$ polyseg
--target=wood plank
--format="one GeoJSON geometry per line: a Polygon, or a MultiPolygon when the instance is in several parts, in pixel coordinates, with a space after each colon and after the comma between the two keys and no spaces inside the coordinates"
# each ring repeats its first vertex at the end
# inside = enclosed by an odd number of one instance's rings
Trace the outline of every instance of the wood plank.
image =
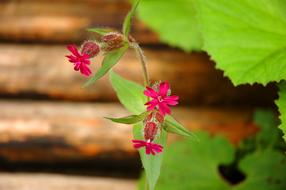
{"type": "Polygon", "coordinates": [[[136,181],[127,179],[106,178],[98,177],[90,177],[70,176],[50,174],[38,174],[20,173],[14,174],[4,173],[0,173],[0,189],[7,190],[28,190],[26,189],[33,190],[64,190],[62,189],[69,190],[132,190],[136,189],[136,181]]]}
{"type": "MultiPolygon", "coordinates": [[[[117,124],[109,121],[103,118],[105,116],[114,117],[125,116],[128,114],[120,105],[107,103],[98,104],[90,103],[78,103],[46,102],[0,101],[0,157],[11,162],[24,161],[50,162],[69,161],[74,161],[88,159],[98,159],[127,160],[131,158],[137,158],[137,152],[133,148],[131,143],[132,135],[132,126],[117,124]]],[[[238,143],[240,139],[255,133],[257,129],[252,122],[252,109],[244,109],[200,107],[179,107],[174,110],[174,116],[188,128],[191,130],[197,130],[199,129],[208,131],[212,134],[221,134],[227,137],[234,143],[238,143]]],[[[176,139],[179,136],[171,135],[171,141],[176,139]]]]}
{"type": "MultiPolygon", "coordinates": [[[[78,100],[115,101],[116,97],[110,85],[107,76],[100,80],[95,84],[87,88],[80,88],[86,79],[78,73],[73,71],[73,67],[67,60],[64,55],[69,54],[64,45],[24,45],[0,44],[0,95],[7,97],[13,96],[22,97],[35,98],[35,96],[49,98],[73,100],[78,100]]],[[[199,105],[228,105],[232,104],[247,105],[270,105],[276,97],[275,88],[272,86],[264,87],[257,85],[252,86],[246,85],[235,88],[227,78],[223,77],[223,73],[214,68],[214,63],[210,61],[207,55],[203,53],[195,53],[189,54],[176,50],[161,48],[144,48],[149,62],[148,65],[152,80],[165,80],[171,83],[173,93],[178,94],[181,98],[181,103],[187,103],[199,105]]],[[[123,58],[114,70],[127,78],[138,82],[142,82],[141,66],[134,52],[131,49],[123,58]]],[[[96,70],[102,57],[100,56],[93,61],[92,69],[96,70]]]]}
{"type": "MultiPolygon", "coordinates": [[[[103,0],[65,1],[56,1],[52,4],[51,1],[35,1],[25,0],[19,1],[7,0],[0,3],[0,40],[9,41],[23,41],[27,42],[31,41],[42,42],[62,42],[79,41],[87,39],[90,35],[84,30],[91,27],[112,27],[120,30],[124,18],[130,8],[130,4],[128,0],[113,0],[109,1],[103,0]]],[[[154,44],[158,43],[158,36],[142,23],[136,20],[134,25],[132,34],[134,35],[139,42],[147,44],[154,44]]]]}

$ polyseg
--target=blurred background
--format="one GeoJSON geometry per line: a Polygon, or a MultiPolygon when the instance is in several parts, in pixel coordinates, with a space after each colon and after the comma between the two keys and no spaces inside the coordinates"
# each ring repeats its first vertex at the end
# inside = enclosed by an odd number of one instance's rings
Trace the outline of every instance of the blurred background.
{"type": "MultiPolygon", "coordinates": [[[[103,116],[117,117],[129,114],[119,103],[106,76],[95,84],[87,88],[81,88],[86,79],[73,70],[72,66],[65,57],[68,53],[66,45],[72,43],[80,45],[82,41],[93,37],[85,29],[92,27],[112,27],[120,30],[121,24],[131,5],[128,0],[0,0],[0,186],[1,190],[39,189],[50,190],[64,189],[69,190],[75,189],[82,190],[100,189],[104,190],[135,189],[141,170],[141,165],[137,151],[131,147],[132,131],[131,126],[115,124],[105,120],[103,116]]],[[[204,52],[198,52],[188,53],[176,48],[171,47],[160,41],[160,36],[138,17],[134,21],[131,33],[143,48],[148,59],[149,69],[152,80],[165,80],[171,83],[173,94],[180,95],[180,106],[174,109],[174,116],[191,130],[201,129],[212,134],[220,134],[226,137],[235,145],[239,144],[240,140],[255,134],[258,130],[252,119],[254,108],[259,107],[269,108],[273,106],[273,100],[277,98],[275,92],[275,87],[271,85],[264,87],[257,85],[252,87],[245,85],[235,88],[228,79],[224,77],[222,72],[215,69],[215,65],[204,52]]],[[[141,67],[133,51],[129,51],[115,68],[116,72],[129,79],[142,83],[141,67]]],[[[93,69],[99,68],[99,58],[93,62],[93,69]]],[[[177,136],[171,136],[170,140],[176,140],[177,136]]]]}

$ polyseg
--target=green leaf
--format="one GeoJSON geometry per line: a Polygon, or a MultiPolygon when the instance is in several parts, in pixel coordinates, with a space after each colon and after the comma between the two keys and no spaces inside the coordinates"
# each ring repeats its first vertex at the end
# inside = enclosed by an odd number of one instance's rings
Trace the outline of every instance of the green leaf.
{"type": "MultiPolygon", "coordinates": [[[[164,153],[165,149],[166,151],[166,146],[167,134],[163,129],[159,137],[155,139],[155,141],[154,142],[163,146],[164,148],[163,152],[154,156],[152,155],[146,155],[145,150],[146,149],[140,149],[139,152],[144,169],[145,169],[146,177],[148,181],[149,190],[154,190],[157,182],[160,175],[162,161],[164,153]]],[[[143,139],[142,132],[143,128],[142,130],[143,125],[137,124],[135,126],[133,131],[135,140],[136,139],[143,139]]]]}
{"type": "Polygon", "coordinates": [[[254,153],[247,156],[240,161],[239,166],[242,172],[246,174],[246,180],[236,186],[232,190],[286,190],[286,158],[284,154],[280,152],[271,149],[267,149],[263,151],[257,151],[254,153]]]}
{"type": "Polygon", "coordinates": [[[135,14],[135,12],[139,4],[140,0],[137,0],[133,5],[131,9],[125,18],[123,25],[122,31],[125,37],[128,38],[129,33],[131,28],[132,20],[135,14]]]}
{"type": "MultiPolygon", "coordinates": [[[[156,186],[156,190],[172,190],[176,189],[185,190],[224,190],[229,188],[229,184],[225,181],[222,178],[218,172],[218,166],[222,164],[230,164],[234,159],[234,147],[225,139],[221,137],[211,138],[205,133],[199,132],[201,133],[196,132],[196,134],[200,140],[199,143],[194,141],[186,140],[181,141],[171,144],[165,152],[164,159],[161,170],[161,175],[156,186]]],[[[139,190],[145,190],[142,186],[139,190]]]]}
{"type": "Polygon", "coordinates": [[[241,158],[242,157],[243,157],[247,154],[251,153],[255,151],[261,151],[267,149],[272,149],[281,151],[282,150],[286,150],[286,145],[284,141],[281,137],[282,137],[281,133],[282,133],[277,127],[279,123],[278,120],[277,116],[274,114],[272,110],[262,109],[260,109],[255,111],[254,116],[254,121],[256,125],[259,129],[255,136],[250,136],[242,140],[239,144],[237,152],[237,156],[241,158]]]}
{"type": "Polygon", "coordinates": [[[165,115],[165,120],[163,125],[165,130],[168,132],[173,133],[184,136],[193,138],[194,139],[197,141],[198,141],[198,138],[192,133],[188,130],[181,124],[172,117],[168,115],[166,117],[165,115]]]}
{"type": "MultiPolygon", "coordinates": [[[[270,149],[265,149],[246,155],[242,160],[238,160],[238,168],[244,173],[246,178],[238,184],[232,185],[220,174],[219,166],[226,165],[228,166],[233,164],[235,160],[235,150],[228,140],[222,137],[210,137],[204,132],[195,133],[200,139],[200,144],[193,141],[185,140],[173,143],[165,152],[164,159],[161,170],[161,175],[156,186],[156,190],[173,190],[175,189],[186,190],[194,189],[192,190],[282,190],[286,189],[286,157],[280,152],[270,149]]],[[[140,190],[144,190],[142,182],[140,185],[140,190]]],[[[232,168],[232,172],[237,171],[237,168],[232,168]]],[[[233,178],[235,173],[228,174],[233,178]]]]}
{"type": "Polygon", "coordinates": [[[139,115],[131,115],[126,117],[118,118],[113,118],[105,117],[105,118],[117,123],[130,124],[134,124],[144,120],[148,113],[149,112],[144,112],[139,115]]]}
{"type": "Polygon", "coordinates": [[[87,29],[87,31],[97,33],[99,35],[104,35],[113,31],[115,31],[113,29],[109,28],[91,28],[87,29]]]}
{"type": "Polygon", "coordinates": [[[155,31],[159,34],[161,40],[173,46],[181,48],[185,50],[185,51],[200,50],[202,46],[202,38],[199,29],[198,23],[196,17],[196,11],[195,6],[196,0],[143,0],[138,8],[140,20],[141,19],[155,31]]]}
{"type": "Polygon", "coordinates": [[[85,87],[89,85],[90,85],[95,82],[99,79],[103,77],[120,59],[125,53],[127,50],[129,46],[127,45],[126,45],[121,48],[117,50],[115,50],[106,54],[102,63],[102,65],[101,67],[94,76],[85,83],[84,86],[85,87]]]}
{"type": "Polygon", "coordinates": [[[201,31],[204,41],[204,45],[203,49],[207,51],[215,62],[217,68],[223,70],[225,75],[228,76],[235,85],[243,84],[247,83],[251,84],[256,83],[266,84],[272,81],[279,81],[286,78],[286,0],[238,0],[234,1],[226,0],[197,0],[198,5],[197,10],[201,31]]]}
{"type": "Polygon", "coordinates": [[[131,81],[129,81],[125,79],[113,72],[110,72],[110,80],[113,88],[116,92],[117,96],[121,102],[127,110],[134,114],[140,114],[145,111],[146,111],[146,109],[144,105],[147,101],[147,99],[145,95],[144,97],[143,90],[144,92],[144,87],[138,84],[131,81]]]}
{"type": "Polygon", "coordinates": [[[256,144],[256,148],[259,149],[265,149],[270,147],[274,147],[278,143],[281,138],[279,131],[279,129],[277,129],[278,123],[277,118],[273,112],[269,110],[257,110],[254,115],[254,119],[256,126],[257,124],[259,128],[260,126],[260,131],[258,133],[255,138],[256,144]]]}
{"type": "Polygon", "coordinates": [[[280,119],[281,123],[279,127],[285,135],[283,137],[286,142],[286,82],[284,81],[279,84],[279,98],[280,99],[276,100],[276,104],[280,113],[280,119]]]}

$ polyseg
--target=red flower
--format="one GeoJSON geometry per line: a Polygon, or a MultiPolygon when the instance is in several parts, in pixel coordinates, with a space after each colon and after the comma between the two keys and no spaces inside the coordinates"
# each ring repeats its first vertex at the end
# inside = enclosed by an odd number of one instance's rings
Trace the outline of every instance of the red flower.
{"type": "Polygon", "coordinates": [[[147,102],[145,105],[149,106],[147,108],[148,111],[155,109],[156,107],[162,115],[165,116],[165,114],[171,114],[171,111],[169,107],[167,106],[174,106],[178,104],[179,97],[177,96],[169,96],[168,93],[170,89],[169,83],[165,82],[161,82],[159,86],[158,92],[152,88],[150,87],[146,87],[146,89],[144,92],[145,95],[152,98],[152,100],[147,102]]]}
{"type": "Polygon", "coordinates": [[[158,153],[162,152],[163,148],[161,145],[153,143],[149,140],[145,141],[141,140],[132,140],[134,148],[139,149],[143,147],[146,147],[146,153],[148,156],[151,152],[152,155],[156,155],[154,154],[158,153]]]}
{"type": "Polygon", "coordinates": [[[73,54],[65,56],[70,60],[68,61],[74,64],[74,70],[76,71],[80,71],[83,75],[87,76],[91,75],[91,71],[88,66],[89,64],[90,66],[90,62],[89,58],[90,58],[88,54],[84,53],[81,54],[77,49],[75,45],[69,45],[67,46],[68,50],[73,54]]]}

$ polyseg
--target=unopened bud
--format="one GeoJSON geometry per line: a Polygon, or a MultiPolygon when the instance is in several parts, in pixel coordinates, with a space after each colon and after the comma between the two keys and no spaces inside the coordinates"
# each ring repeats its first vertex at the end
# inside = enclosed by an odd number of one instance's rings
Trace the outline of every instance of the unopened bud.
{"type": "Polygon", "coordinates": [[[104,42],[103,49],[106,51],[110,51],[123,47],[124,43],[124,39],[122,34],[113,32],[111,33],[109,33],[103,36],[102,37],[102,42],[104,42]]]}
{"type": "Polygon", "coordinates": [[[82,51],[81,49],[82,54],[86,54],[89,55],[90,58],[94,57],[100,52],[100,48],[98,44],[94,42],[90,41],[85,41],[82,46],[82,51]]]}
{"type": "Polygon", "coordinates": [[[152,122],[147,122],[144,127],[144,136],[145,140],[148,140],[153,141],[155,138],[157,134],[158,129],[156,123],[152,122]]]}
{"type": "Polygon", "coordinates": [[[147,115],[148,116],[144,119],[144,123],[151,122],[151,121],[156,123],[160,125],[161,124],[164,122],[164,116],[157,110],[155,110],[153,111],[147,115]]]}

